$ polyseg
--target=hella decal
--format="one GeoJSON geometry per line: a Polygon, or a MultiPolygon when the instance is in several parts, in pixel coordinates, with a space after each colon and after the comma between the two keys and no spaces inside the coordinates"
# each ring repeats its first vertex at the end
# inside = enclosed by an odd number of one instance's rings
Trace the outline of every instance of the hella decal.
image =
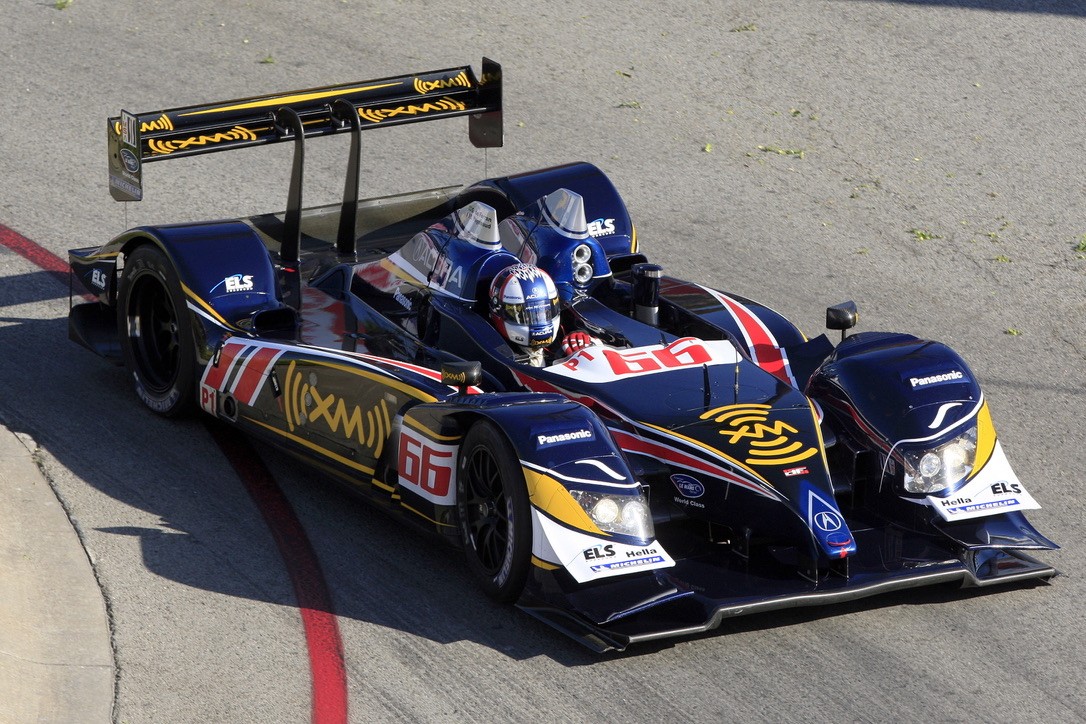
{"type": "Polygon", "coordinates": [[[705,492],[705,486],[698,480],[690,476],[682,474],[671,475],[671,482],[685,498],[700,498],[705,492]]]}

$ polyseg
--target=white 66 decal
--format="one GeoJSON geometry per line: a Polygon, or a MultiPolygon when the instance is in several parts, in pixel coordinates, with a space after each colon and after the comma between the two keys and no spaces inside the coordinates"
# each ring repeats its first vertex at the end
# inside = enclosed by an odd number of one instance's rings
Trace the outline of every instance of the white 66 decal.
{"type": "Polygon", "coordinates": [[[400,433],[398,456],[398,472],[400,485],[409,490],[436,504],[449,505],[453,504],[455,493],[455,465],[457,448],[453,445],[438,443],[428,439],[405,425],[400,433]]]}
{"type": "Polygon", "coordinates": [[[600,346],[591,346],[577,352],[564,362],[544,369],[548,372],[589,382],[605,382],[621,379],[667,372],[678,369],[706,365],[710,366],[736,363],[739,358],[738,352],[730,342],[722,340],[703,340],[687,337],[673,341],[666,345],[656,345],[627,349],[616,349],[600,346]]]}

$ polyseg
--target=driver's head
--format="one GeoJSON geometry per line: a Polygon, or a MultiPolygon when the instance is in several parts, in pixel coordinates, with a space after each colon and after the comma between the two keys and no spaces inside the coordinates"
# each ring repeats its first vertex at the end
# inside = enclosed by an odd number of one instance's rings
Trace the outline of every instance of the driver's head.
{"type": "Polygon", "coordinates": [[[491,284],[489,295],[489,308],[492,323],[507,340],[526,349],[540,349],[551,344],[557,338],[560,309],[557,290],[550,276],[544,271],[532,265],[520,263],[506,268],[498,273],[491,284]]]}

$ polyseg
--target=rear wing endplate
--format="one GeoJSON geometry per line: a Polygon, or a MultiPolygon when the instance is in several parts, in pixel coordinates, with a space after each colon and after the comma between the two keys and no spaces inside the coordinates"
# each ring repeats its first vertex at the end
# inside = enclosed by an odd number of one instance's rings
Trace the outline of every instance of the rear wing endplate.
{"type": "MultiPolygon", "coordinates": [[[[214,103],[136,114],[124,111],[108,120],[109,184],[111,195],[118,201],[142,200],[142,168],[145,163],[286,141],[295,141],[294,163],[287,212],[288,235],[299,233],[292,225],[300,216],[304,139],[346,132],[353,134],[338,246],[344,254],[349,242],[353,251],[354,210],[357,203],[360,146],[358,136],[362,130],[467,115],[469,140],[479,148],[500,147],[503,143],[501,65],[485,57],[478,78],[470,66],[459,67],[214,103]]],[[[289,240],[285,239],[282,257],[296,257],[297,252],[288,248],[289,240]]]]}

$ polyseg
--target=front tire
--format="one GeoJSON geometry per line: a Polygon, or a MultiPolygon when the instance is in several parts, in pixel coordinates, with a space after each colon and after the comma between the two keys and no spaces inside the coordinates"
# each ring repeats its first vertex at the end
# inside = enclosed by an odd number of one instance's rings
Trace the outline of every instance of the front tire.
{"type": "Polygon", "coordinates": [[[461,448],[457,480],[457,505],[461,537],[469,567],[486,594],[497,601],[508,603],[518,598],[526,582],[530,564],[532,533],[527,489],[516,454],[502,433],[490,421],[480,421],[469,429],[461,448]]]}
{"type": "Polygon", "coordinates": [[[119,333],[125,365],[131,375],[135,392],[143,404],[157,414],[168,417],[179,415],[191,409],[195,401],[195,354],[191,323],[177,274],[164,252],[149,244],[137,248],[126,260],[118,292],[118,317],[119,333]]]}

